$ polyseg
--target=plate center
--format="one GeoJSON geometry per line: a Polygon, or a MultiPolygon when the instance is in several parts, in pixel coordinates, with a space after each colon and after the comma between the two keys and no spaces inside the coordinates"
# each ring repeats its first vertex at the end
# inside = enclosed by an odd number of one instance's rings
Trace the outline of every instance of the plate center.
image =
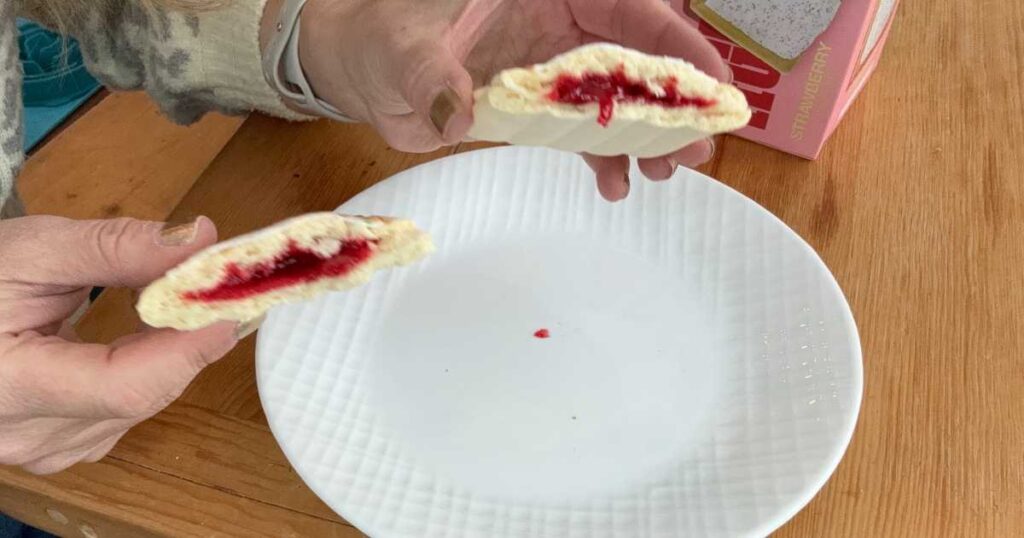
{"type": "Polygon", "coordinates": [[[685,289],[680,276],[633,254],[591,238],[569,236],[541,241],[533,238],[472,246],[432,258],[393,295],[369,357],[366,382],[382,425],[444,483],[500,499],[578,498],[613,490],[627,483],[656,478],[699,438],[715,406],[727,352],[696,290],[685,289]],[[549,338],[536,338],[535,331],[547,329],[549,338]]]}

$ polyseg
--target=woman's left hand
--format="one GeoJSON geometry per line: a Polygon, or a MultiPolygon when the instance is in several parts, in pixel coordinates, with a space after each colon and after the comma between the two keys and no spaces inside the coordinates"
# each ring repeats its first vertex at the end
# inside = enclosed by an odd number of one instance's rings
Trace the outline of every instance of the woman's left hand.
{"type": "Polygon", "coordinates": [[[0,221],[0,347],[0,465],[16,465],[35,473],[53,473],[81,461],[95,462],[104,456],[130,428],[158,412],[175,399],[201,370],[227,353],[240,338],[256,328],[223,322],[198,331],[188,332],[143,328],[108,345],[80,342],[68,318],[82,305],[94,285],[138,288],[146,285],[199,250],[216,242],[217,232],[212,222],[204,218],[184,226],[162,228],[160,224],[129,219],[78,221],[46,216],[34,216],[0,221]]]}
{"type": "MultiPolygon", "coordinates": [[[[712,45],[661,0],[346,0],[309,0],[301,16],[300,61],[315,92],[348,116],[373,124],[391,146],[404,151],[424,152],[461,141],[471,127],[474,82],[480,86],[501,69],[542,62],[580,45],[597,41],[615,42],[641,51],[683,58],[715,77],[726,80],[730,73],[712,45]]],[[[629,158],[584,156],[597,175],[599,190],[609,201],[624,198],[629,190],[629,158]]],[[[707,139],[660,158],[639,160],[641,172],[653,179],[667,179],[678,165],[697,165],[709,159],[714,148],[707,139]]]]}

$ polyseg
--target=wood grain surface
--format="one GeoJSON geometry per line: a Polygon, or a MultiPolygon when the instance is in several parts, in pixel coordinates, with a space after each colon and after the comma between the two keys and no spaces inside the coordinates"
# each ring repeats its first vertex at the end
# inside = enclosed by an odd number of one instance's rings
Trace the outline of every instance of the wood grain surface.
{"type": "Polygon", "coordinates": [[[243,118],[230,118],[214,114],[187,128],[172,124],[160,114],[156,105],[143,93],[115,93],[106,96],[69,125],[59,130],[29,158],[18,180],[19,190],[30,213],[54,214],[74,218],[105,218],[123,216],[160,220],[172,211],[199,175],[216,156],[242,123],[243,118]]]}
{"type": "MultiPolygon", "coordinates": [[[[725,138],[707,172],[768,208],[810,242],[831,268],[849,299],[861,333],[866,377],[861,418],[846,456],[820,494],[776,535],[782,537],[951,536],[1019,536],[1024,534],[1024,191],[1024,101],[1024,7],[1018,2],[983,0],[972,2],[905,0],[878,71],[816,162],[809,162],[734,138],[725,138]]],[[[63,530],[45,511],[50,506],[102,528],[114,536],[131,534],[358,535],[303,487],[268,433],[256,393],[251,339],[204,373],[171,409],[133,430],[106,460],[48,478],[0,469],[0,509],[63,530]],[[245,524],[219,520],[242,515],[245,524]]],[[[208,214],[228,237],[304,211],[333,208],[379,179],[453,150],[415,156],[390,151],[365,127],[318,123],[298,126],[254,116],[237,132],[174,210],[177,219],[208,214]]],[[[109,293],[81,324],[82,335],[101,341],[134,329],[129,292],[109,293]]]]}

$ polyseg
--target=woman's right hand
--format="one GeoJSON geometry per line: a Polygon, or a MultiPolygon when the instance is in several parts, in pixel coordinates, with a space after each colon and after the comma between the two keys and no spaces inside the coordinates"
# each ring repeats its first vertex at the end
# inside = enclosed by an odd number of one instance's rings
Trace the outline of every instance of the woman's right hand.
{"type": "MultiPolygon", "coordinates": [[[[587,43],[609,41],[649,53],[684,58],[712,76],[727,80],[730,72],[714,47],[694,28],[661,0],[345,0],[308,0],[302,14],[299,50],[301,63],[315,92],[348,116],[371,123],[392,147],[404,151],[421,152],[460,142],[472,126],[473,90],[501,69],[547,61],[555,55],[587,43]]],[[[641,171],[652,179],[668,179],[677,165],[694,166],[710,159],[714,146],[705,139],[666,156],[638,160],[641,171]]],[[[628,192],[628,157],[584,156],[596,173],[599,191],[609,200],[622,199],[628,192]]]]}
{"type": "Polygon", "coordinates": [[[203,368],[226,354],[249,329],[225,322],[193,333],[147,328],[108,345],[80,343],[67,319],[81,306],[93,286],[141,288],[200,249],[216,241],[216,229],[207,218],[169,229],[158,223],[126,219],[91,221],[76,221],[54,217],[36,216],[0,221],[0,464],[17,465],[35,473],[53,473],[81,461],[95,461],[103,457],[129,428],[150,417],[176,399],[203,368]]]}

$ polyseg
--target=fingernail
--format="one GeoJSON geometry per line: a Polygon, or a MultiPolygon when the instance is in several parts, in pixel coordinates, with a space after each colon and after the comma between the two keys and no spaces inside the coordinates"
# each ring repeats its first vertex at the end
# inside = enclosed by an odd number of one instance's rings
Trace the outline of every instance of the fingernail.
{"type": "Polygon", "coordinates": [[[714,138],[709,138],[709,150],[706,159],[703,161],[706,163],[713,159],[716,151],[716,142],[714,138]]]}
{"type": "Polygon", "coordinates": [[[265,314],[255,319],[240,323],[235,331],[236,340],[241,340],[253,334],[258,330],[265,319],[265,314]]]}
{"type": "Polygon", "coordinates": [[[157,241],[160,246],[169,247],[177,247],[189,245],[195,241],[199,226],[200,217],[186,223],[174,223],[170,222],[165,224],[158,233],[157,241]]]}
{"type": "Polygon", "coordinates": [[[446,129],[450,120],[457,110],[459,100],[458,96],[451,88],[445,87],[435,98],[432,104],[430,112],[430,118],[435,128],[440,136],[444,137],[446,129]]]}
{"type": "Polygon", "coordinates": [[[667,176],[669,178],[674,174],[679,165],[678,161],[674,157],[670,156],[666,158],[669,169],[667,176]]]}

